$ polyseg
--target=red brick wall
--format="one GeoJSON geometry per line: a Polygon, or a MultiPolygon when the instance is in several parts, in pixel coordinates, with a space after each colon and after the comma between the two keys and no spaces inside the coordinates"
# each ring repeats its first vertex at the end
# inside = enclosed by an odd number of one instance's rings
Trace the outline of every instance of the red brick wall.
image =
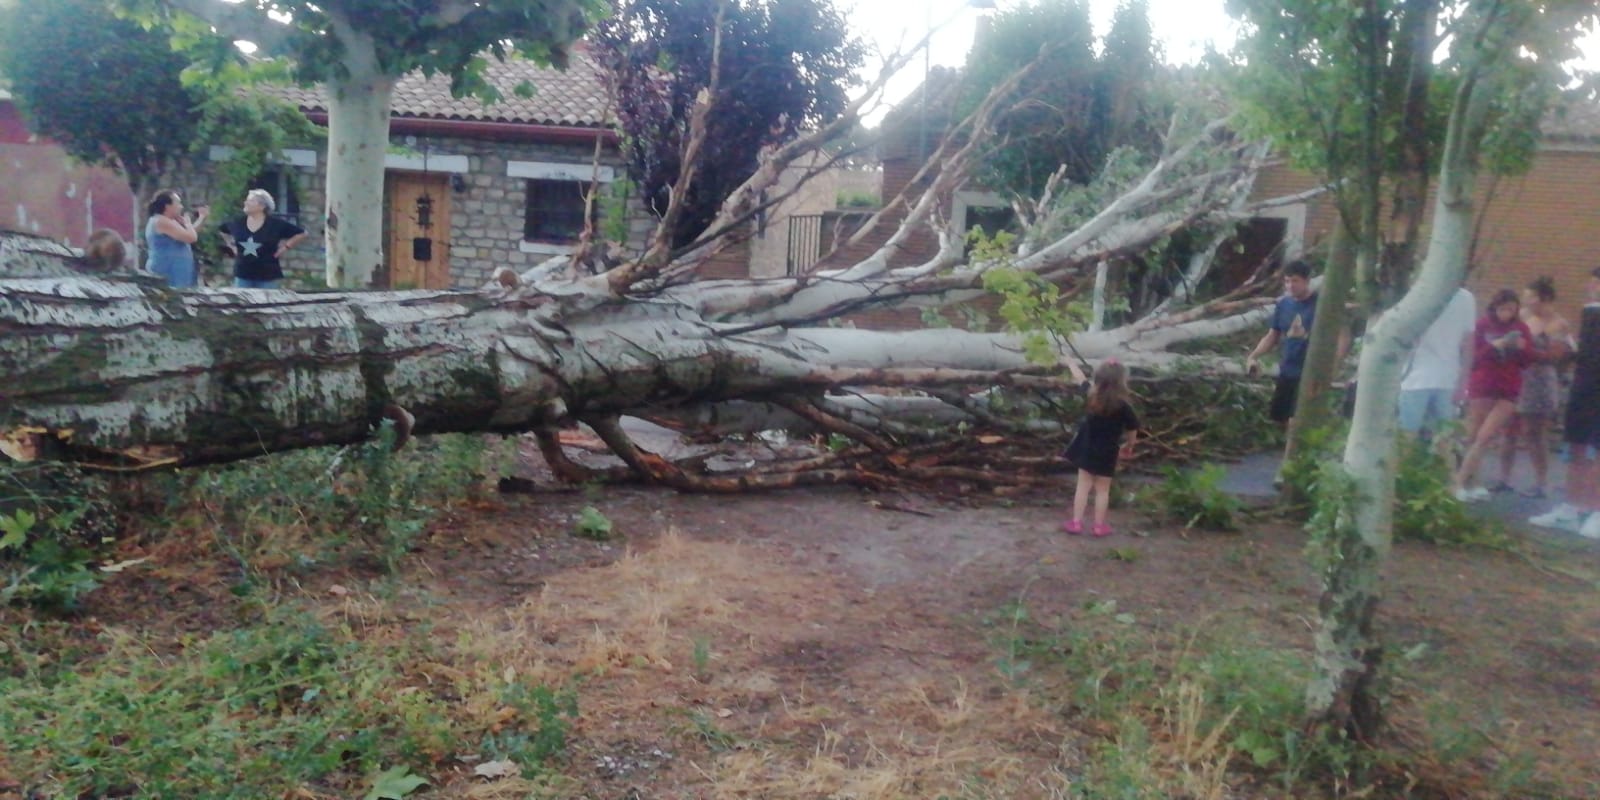
{"type": "Polygon", "coordinates": [[[1558,304],[1564,314],[1575,320],[1582,305],[1589,271],[1600,265],[1600,147],[1585,151],[1542,151],[1535,159],[1533,167],[1527,175],[1501,179],[1483,192],[1487,201],[1474,255],[1475,268],[1467,283],[1482,304],[1496,289],[1522,287],[1538,276],[1549,275],[1555,279],[1558,304]]]}
{"type": "Polygon", "coordinates": [[[85,166],[71,159],[59,145],[30,133],[12,101],[0,99],[0,228],[11,228],[79,246],[85,245],[91,232],[98,228],[111,228],[131,243],[134,233],[136,200],[124,179],[109,169],[85,166]]]}
{"type": "MultiPolygon", "coordinates": [[[[1526,175],[1498,179],[1481,177],[1478,198],[1481,220],[1471,273],[1467,285],[1481,303],[1500,288],[1521,288],[1535,278],[1546,274],[1554,278],[1561,312],[1574,319],[1585,300],[1583,294],[1589,271],[1600,265],[1600,145],[1586,148],[1546,149],[1536,155],[1532,168],[1526,175]]],[[[1315,185],[1311,175],[1277,166],[1263,172],[1257,182],[1255,196],[1259,199],[1296,193],[1315,185]]],[[[1337,220],[1333,203],[1325,196],[1307,204],[1305,239],[1308,247],[1325,238],[1337,220]]],[[[1432,199],[1430,195],[1427,220],[1431,220],[1432,199]]]]}

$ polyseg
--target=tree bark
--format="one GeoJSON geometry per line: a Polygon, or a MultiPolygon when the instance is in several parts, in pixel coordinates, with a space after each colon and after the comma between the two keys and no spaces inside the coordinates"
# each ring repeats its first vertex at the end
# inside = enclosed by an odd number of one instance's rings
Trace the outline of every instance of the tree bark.
{"type": "MultiPolygon", "coordinates": [[[[277,450],[359,441],[383,418],[414,418],[414,434],[456,431],[516,432],[625,414],[679,413],[735,399],[785,405],[789,415],[867,436],[903,425],[891,403],[881,415],[817,399],[830,389],[870,387],[935,390],[956,400],[972,389],[1011,385],[1060,390],[1046,365],[1029,364],[1020,336],[949,329],[897,332],[820,327],[847,313],[913,304],[942,305],[981,295],[984,274],[997,264],[962,264],[956,240],[946,237],[944,252],[927,263],[894,269],[872,257],[841,271],[781,279],[672,282],[613,280],[625,267],[583,278],[551,278],[537,269],[477,292],[320,293],[209,291],[185,292],[92,280],[0,280],[0,371],[15,378],[0,390],[0,433],[39,438],[56,457],[121,469],[198,464],[246,458],[277,450]]],[[[1056,280],[1081,280],[1100,261],[1148,247],[1180,226],[1218,220],[1251,184],[1259,149],[1219,136],[1214,124],[1188,143],[1172,148],[1140,181],[1083,224],[1008,264],[1056,280]],[[1202,149],[1220,149],[1224,158],[1193,162],[1202,149]]],[[[1217,371],[1238,370],[1235,363],[1165,352],[1172,344],[1258,326],[1264,302],[1247,294],[1072,339],[1072,358],[1117,355],[1132,366],[1169,367],[1184,361],[1217,371]]],[[[365,163],[372,182],[369,197],[330,196],[330,208],[379,207],[382,149],[348,144],[334,137],[331,164],[365,163]]],[[[345,100],[384,96],[388,82],[358,70],[370,92],[339,92],[345,100]]],[[[982,403],[940,401],[969,418],[987,413],[982,403]]],[[[349,240],[330,243],[330,266],[351,250],[349,240]]],[[[379,254],[376,218],[365,237],[372,260],[379,254]]],[[[369,124],[384,126],[383,103],[372,103],[369,124]]],[[[344,219],[337,236],[353,233],[344,219]]]]}
{"type": "Polygon", "coordinates": [[[1473,226],[1476,168],[1490,101],[1477,73],[1469,70],[1458,88],[1449,122],[1427,254],[1413,285],[1396,306],[1380,316],[1367,332],[1358,373],[1359,386],[1354,416],[1342,463],[1354,496],[1347,498],[1320,497],[1318,502],[1344,505],[1324,547],[1333,555],[1323,577],[1319,628],[1316,635],[1316,673],[1307,690],[1307,706],[1312,718],[1367,741],[1382,724],[1382,705],[1374,684],[1383,649],[1373,619],[1381,597],[1381,573],[1392,545],[1392,516],[1396,462],[1396,409],[1403,369],[1418,340],[1464,280],[1473,226]]]}
{"type": "MultiPolygon", "coordinates": [[[[861,386],[922,387],[1056,384],[1026,360],[1017,336],[946,329],[895,332],[829,328],[744,328],[703,319],[674,303],[624,302],[583,292],[559,296],[532,291],[345,293],[178,292],[131,282],[43,278],[0,281],[0,370],[12,377],[0,391],[0,434],[41,435],[57,457],[106,467],[134,469],[231,461],[286,449],[362,441],[393,407],[415,416],[413,434],[466,431],[521,432],[577,418],[683,409],[730,400],[819,395],[829,389],[861,386]]],[[[1259,303],[1223,318],[1176,319],[1169,325],[1075,337],[1076,349],[1090,359],[1116,353],[1131,364],[1172,365],[1179,357],[1161,351],[1170,344],[1259,324],[1259,303]]]]}
{"type": "Polygon", "coordinates": [[[382,71],[373,39],[333,15],[335,33],[346,53],[344,72],[327,81],[329,112],[326,217],[326,280],[329,287],[362,288],[374,286],[374,277],[382,274],[384,264],[383,243],[384,161],[389,140],[390,108],[394,79],[382,71]]]}
{"type": "MultiPolygon", "coordinates": [[[[1321,287],[1304,367],[1299,384],[1297,406],[1289,427],[1284,459],[1288,463],[1305,445],[1310,433],[1326,427],[1332,422],[1338,398],[1329,394],[1330,386],[1341,365],[1337,357],[1341,333],[1346,330],[1349,318],[1346,307],[1354,280],[1355,265],[1354,240],[1343,220],[1335,227],[1321,287]]],[[[1286,484],[1284,492],[1294,490],[1286,484]]]]}

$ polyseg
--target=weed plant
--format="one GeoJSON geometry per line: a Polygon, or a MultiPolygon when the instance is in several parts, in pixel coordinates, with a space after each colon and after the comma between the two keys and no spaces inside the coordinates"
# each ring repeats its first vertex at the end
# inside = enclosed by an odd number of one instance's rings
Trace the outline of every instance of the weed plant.
{"type": "Polygon", "coordinates": [[[1117,608],[1115,601],[1096,601],[1085,606],[1069,623],[1056,630],[1033,622],[1019,604],[1008,605],[1001,614],[1007,624],[996,626],[1004,676],[1033,681],[1032,693],[1060,705],[1076,727],[1099,736],[1102,744],[1092,749],[1073,788],[1077,798],[1227,797],[1229,784],[1269,783],[1278,797],[1324,796],[1326,784],[1356,785],[1373,756],[1345,742],[1305,735],[1303,693],[1311,675],[1311,664],[1302,654],[1269,647],[1223,625],[1186,632],[1159,632],[1117,608]]]}
{"type": "Polygon", "coordinates": [[[200,472],[176,490],[167,523],[175,528],[195,524],[217,531],[217,544],[236,561],[245,580],[255,580],[278,568],[303,569],[344,556],[370,559],[387,571],[393,573],[435,516],[455,504],[479,499],[485,490],[486,476],[495,474],[497,454],[487,438],[473,435],[446,435],[418,438],[395,451],[393,429],[386,423],[375,438],[363,444],[283,453],[200,472]]]}
{"type": "Polygon", "coordinates": [[[478,666],[439,646],[421,629],[390,639],[360,637],[347,628],[332,627],[297,609],[280,607],[258,625],[188,640],[177,652],[162,652],[130,634],[113,631],[102,634],[103,655],[92,660],[63,658],[59,642],[40,632],[12,637],[0,656],[0,760],[33,797],[172,797],[245,798],[322,796],[360,797],[374,775],[400,767],[435,776],[463,754],[514,761],[530,777],[561,752],[576,711],[573,697],[478,666]]]}
{"type": "Polygon", "coordinates": [[[0,456],[0,606],[20,604],[55,612],[75,610],[83,597],[99,586],[98,574],[90,567],[97,556],[117,539],[119,516],[108,500],[104,482],[93,479],[74,466],[43,463],[13,463],[0,456]]]}
{"type": "Polygon", "coordinates": [[[1171,521],[1181,524],[1185,527],[1218,530],[1234,530],[1242,507],[1239,499],[1220,488],[1227,473],[1219,464],[1207,464],[1198,469],[1184,470],[1169,465],[1163,469],[1164,480],[1153,486],[1149,493],[1159,513],[1171,521]]]}
{"type": "MultiPolygon", "coordinates": [[[[1466,505],[1455,499],[1451,490],[1451,468],[1435,447],[1412,437],[1403,437],[1397,444],[1397,464],[1392,534],[1396,540],[1417,540],[1435,544],[1506,549],[1514,547],[1514,540],[1491,518],[1470,513],[1466,505]]],[[[1327,465],[1341,466],[1347,427],[1343,422],[1333,427],[1310,432],[1306,444],[1284,467],[1282,475],[1291,496],[1311,503],[1312,514],[1332,500],[1327,497],[1330,486],[1324,470],[1327,465]]]]}

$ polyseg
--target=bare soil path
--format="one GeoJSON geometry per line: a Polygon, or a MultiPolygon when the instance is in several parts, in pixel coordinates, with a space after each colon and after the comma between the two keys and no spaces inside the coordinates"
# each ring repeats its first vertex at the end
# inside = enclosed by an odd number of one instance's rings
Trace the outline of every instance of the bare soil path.
{"type": "MultiPolygon", "coordinates": [[[[1267,646],[1304,652],[1310,645],[1316,595],[1297,529],[1272,522],[1235,534],[1188,533],[1151,524],[1136,512],[1115,513],[1119,534],[1102,540],[1063,535],[1057,498],[1046,494],[1015,501],[814,490],[731,497],[690,496],[646,488],[596,494],[548,493],[509,499],[503,509],[474,515],[435,531],[411,579],[435,588],[434,618],[451,618],[501,658],[514,651],[523,668],[579,690],[581,716],[561,795],[587,798],[1070,797],[1095,750],[1117,733],[1098,729],[1053,690],[1084,675],[1022,674],[1005,661],[1007,632],[1023,610],[1032,624],[1068,631],[1092,608],[1116,607],[1132,633],[1160,636],[1213,628],[1238,630],[1267,646]],[[599,544],[569,536],[572,522],[586,504],[602,510],[624,538],[599,544]]],[[[1404,723],[1448,711],[1508,762],[1521,758],[1547,782],[1546,796],[1600,797],[1600,550],[1537,536],[1525,555],[1402,544],[1396,550],[1382,625],[1412,660],[1395,662],[1397,711],[1404,723]]],[[[1224,796],[1282,796],[1247,772],[1230,777],[1224,796]]]]}

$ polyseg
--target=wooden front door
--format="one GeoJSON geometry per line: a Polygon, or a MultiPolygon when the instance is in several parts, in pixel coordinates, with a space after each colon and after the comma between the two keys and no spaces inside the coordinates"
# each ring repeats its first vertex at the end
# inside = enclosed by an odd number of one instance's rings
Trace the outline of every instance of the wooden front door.
{"type": "Polygon", "coordinates": [[[388,287],[392,289],[442,289],[451,287],[449,257],[451,193],[448,175],[391,171],[386,177],[388,287]]]}

